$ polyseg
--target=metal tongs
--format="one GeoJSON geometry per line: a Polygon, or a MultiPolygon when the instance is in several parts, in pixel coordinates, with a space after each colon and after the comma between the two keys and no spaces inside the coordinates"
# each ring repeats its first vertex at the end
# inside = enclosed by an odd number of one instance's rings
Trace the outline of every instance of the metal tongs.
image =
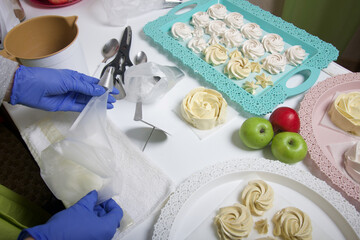
{"type": "Polygon", "coordinates": [[[122,99],[126,97],[126,94],[123,86],[124,82],[124,74],[126,70],[126,67],[134,66],[130,59],[129,54],[132,38],[132,31],[130,26],[127,26],[124,31],[122,37],[120,41],[120,46],[118,50],[117,54],[113,60],[106,65],[105,66],[102,71],[100,77],[102,77],[105,71],[108,67],[114,67],[113,77],[114,81],[114,86],[118,89],[120,93],[118,95],[114,95],[116,99],[122,99]]]}

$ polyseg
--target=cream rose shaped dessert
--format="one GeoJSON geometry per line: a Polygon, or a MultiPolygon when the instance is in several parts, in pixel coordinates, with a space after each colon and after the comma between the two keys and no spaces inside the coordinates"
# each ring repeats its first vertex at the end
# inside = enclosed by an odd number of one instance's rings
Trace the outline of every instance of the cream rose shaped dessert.
{"type": "Polygon", "coordinates": [[[228,58],[228,52],[226,48],[219,44],[213,44],[215,45],[211,45],[204,50],[203,52],[205,56],[205,58],[204,58],[207,63],[214,65],[219,65],[223,63],[225,63],[228,58]]]}
{"type": "Polygon", "coordinates": [[[243,15],[237,12],[232,12],[228,14],[227,14],[224,21],[226,21],[225,22],[229,28],[240,29],[240,28],[243,24],[243,15]]]}
{"type": "Polygon", "coordinates": [[[213,4],[207,11],[208,14],[211,18],[216,19],[224,19],[227,14],[227,10],[225,6],[221,4],[213,4]]]}
{"type": "Polygon", "coordinates": [[[306,57],[306,53],[304,49],[299,45],[296,45],[289,48],[285,51],[285,55],[289,64],[296,66],[301,64],[305,58],[306,57]]]}
{"type": "Polygon", "coordinates": [[[263,58],[262,65],[263,69],[264,69],[270,73],[273,74],[279,74],[279,73],[284,71],[287,61],[285,56],[281,54],[277,53],[275,53],[268,56],[264,59],[263,58]]]}
{"type": "Polygon", "coordinates": [[[300,240],[308,240],[312,239],[312,228],[311,221],[308,215],[299,209],[292,207],[287,207],[277,212],[274,216],[272,220],[274,227],[273,232],[274,236],[280,236],[286,240],[291,240],[295,239],[300,240]]]}
{"type": "Polygon", "coordinates": [[[254,39],[249,39],[244,42],[242,46],[242,51],[245,57],[254,60],[264,55],[265,53],[264,47],[263,46],[258,40],[254,39]]]}
{"type": "Polygon", "coordinates": [[[241,28],[241,32],[245,38],[250,39],[260,39],[262,35],[262,30],[258,24],[254,23],[246,23],[248,24],[244,24],[241,28]]]}
{"type": "Polygon", "coordinates": [[[278,53],[284,50],[284,43],[283,39],[280,35],[273,33],[272,33],[265,35],[262,39],[262,43],[266,51],[272,53],[278,53]]]}
{"type": "Polygon", "coordinates": [[[192,32],[193,32],[189,25],[186,24],[181,22],[177,22],[172,25],[171,32],[173,36],[175,39],[179,39],[186,40],[192,38],[192,32]]]}
{"type": "Polygon", "coordinates": [[[230,29],[228,29],[225,31],[221,40],[221,42],[229,48],[239,47],[241,43],[243,40],[241,33],[237,30],[232,28],[230,29]]]}
{"type": "Polygon", "coordinates": [[[227,113],[227,103],[220,93],[216,91],[211,89],[207,89],[203,87],[201,87],[191,90],[183,100],[181,106],[181,114],[184,119],[193,126],[198,129],[205,130],[211,129],[218,125],[222,124],[226,121],[227,113]]]}
{"type": "Polygon", "coordinates": [[[355,135],[360,136],[360,92],[352,92],[348,93],[344,93],[339,95],[332,104],[328,113],[331,120],[336,126],[345,131],[351,133],[355,135]]]}
{"type": "Polygon", "coordinates": [[[273,205],[274,196],[274,192],[272,188],[265,182],[261,180],[256,180],[254,181],[250,181],[247,186],[246,186],[242,192],[241,197],[241,201],[245,206],[249,208],[251,213],[256,216],[261,216],[263,215],[265,211],[269,210],[273,205]]]}
{"type": "Polygon", "coordinates": [[[231,58],[227,64],[224,69],[224,73],[227,74],[230,79],[232,78],[239,79],[243,79],[250,75],[251,71],[250,63],[248,59],[247,58],[239,57],[233,57],[235,58],[231,58]]]}
{"type": "Polygon", "coordinates": [[[220,209],[218,214],[215,218],[214,222],[217,228],[217,232],[220,239],[240,239],[248,237],[250,233],[253,226],[253,220],[251,215],[248,209],[243,204],[236,203],[232,206],[221,208],[220,209]]]}
{"type": "Polygon", "coordinates": [[[223,21],[219,20],[214,20],[212,21],[211,21],[206,29],[206,33],[210,35],[222,36],[225,32],[227,29],[226,25],[223,21]]]}
{"type": "Polygon", "coordinates": [[[198,12],[192,15],[192,19],[190,23],[195,26],[203,28],[206,28],[209,24],[211,20],[209,16],[206,12],[198,12]]]}

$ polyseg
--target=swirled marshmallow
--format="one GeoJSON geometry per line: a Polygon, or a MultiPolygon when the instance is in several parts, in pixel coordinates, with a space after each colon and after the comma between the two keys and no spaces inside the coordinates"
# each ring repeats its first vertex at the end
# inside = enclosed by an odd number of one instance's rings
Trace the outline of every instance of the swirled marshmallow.
{"type": "Polygon", "coordinates": [[[239,47],[241,43],[243,40],[241,33],[237,30],[232,28],[230,29],[228,29],[225,31],[221,40],[221,42],[229,48],[239,47]]]}
{"type": "Polygon", "coordinates": [[[207,89],[202,87],[191,90],[183,100],[181,106],[181,114],[184,119],[189,123],[196,128],[203,130],[207,130],[213,128],[218,125],[222,124],[226,121],[227,111],[227,103],[220,93],[216,91],[211,89],[207,89]]]}
{"type": "Polygon", "coordinates": [[[242,192],[241,197],[241,201],[245,206],[249,208],[251,213],[256,216],[261,216],[263,215],[265,211],[269,210],[273,205],[274,196],[274,192],[271,186],[266,183],[265,181],[259,180],[255,180],[249,182],[242,192]]]}
{"type": "Polygon", "coordinates": [[[242,51],[245,57],[254,60],[264,55],[265,54],[265,50],[263,46],[258,40],[254,39],[249,39],[244,42],[242,46],[242,51]]]}
{"type": "Polygon", "coordinates": [[[253,224],[253,220],[251,215],[248,209],[244,205],[236,203],[232,206],[220,208],[218,215],[215,218],[214,222],[217,228],[217,232],[220,239],[240,239],[248,237],[251,231],[253,224]]]}
{"type": "Polygon", "coordinates": [[[274,225],[273,234],[275,236],[281,236],[283,239],[288,240],[296,239],[299,240],[312,240],[312,228],[311,221],[308,215],[299,209],[294,207],[287,207],[277,212],[272,219],[274,225]]]}
{"type": "Polygon", "coordinates": [[[232,12],[228,14],[227,14],[224,21],[226,21],[225,22],[229,28],[240,29],[240,28],[243,24],[243,15],[237,12],[232,12]]]}
{"type": "Polygon", "coordinates": [[[202,38],[194,37],[189,41],[187,45],[193,52],[198,53],[202,52],[208,45],[206,41],[202,38]]]}
{"type": "Polygon", "coordinates": [[[230,79],[234,78],[238,80],[241,79],[243,79],[250,75],[251,71],[249,59],[241,57],[237,57],[235,58],[231,58],[226,65],[224,69],[224,73],[227,74],[230,79]]]}
{"type": "Polygon", "coordinates": [[[296,45],[289,48],[285,51],[285,55],[289,64],[296,66],[301,64],[305,58],[306,57],[306,53],[304,49],[299,45],[296,45]]]}
{"type": "Polygon", "coordinates": [[[196,12],[196,13],[192,15],[192,18],[190,23],[195,26],[203,28],[206,28],[209,24],[211,20],[209,16],[206,12],[196,12]]]}
{"type": "Polygon", "coordinates": [[[262,30],[258,24],[254,23],[246,23],[248,24],[244,24],[241,28],[241,32],[245,38],[250,39],[260,39],[262,35],[262,30]]]}
{"type": "Polygon", "coordinates": [[[224,19],[227,14],[227,10],[225,6],[221,4],[218,3],[211,6],[207,11],[208,15],[212,18],[216,20],[217,19],[224,19]]]}
{"type": "Polygon", "coordinates": [[[263,69],[264,69],[270,73],[273,74],[279,74],[279,73],[284,71],[287,61],[285,56],[281,54],[277,53],[275,53],[268,56],[264,59],[263,58],[262,65],[263,69]]]}
{"type": "Polygon", "coordinates": [[[262,43],[266,51],[272,53],[279,53],[284,50],[284,43],[283,39],[280,35],[273,33],[272,33],[265,35],[262,39],[262,43]]]}
{"type": "Polygon", "coordinates": [[[214,20],[212,21],[211,21],[206,29],[206,33],[210,35],[222,36],[225,32],[227,29],[226,25],[223,21],[219,20],[214,20]]]}
{"type": "Polygon", "coordinates": [[[192,29],[186,24],[181,22],[177,22],[172,25],[171,32],[173,36],[175,39],[179,39],[186,40],[191,38],[192,36],[192,29]]]}
{"type": "Polygon", "coordinates": [[[360,92],[351,92],[349,93],[343,93],[336,97],[335,101],[331,105],[330,109],[328,112],[330,119],[336,126],[345,131],[355,135],[360,136],[360,92]]]}
{"type": "Polygon", "coordinates": [[[211,45],[204,50],[203,52],[205,56],[204,58],[207,63],[214,65],[219,65],[223,63],[225,63],[228,58],[228,53],[227,49],[223,46],[219,44],[213,44],[215,45],[211,45]]]}

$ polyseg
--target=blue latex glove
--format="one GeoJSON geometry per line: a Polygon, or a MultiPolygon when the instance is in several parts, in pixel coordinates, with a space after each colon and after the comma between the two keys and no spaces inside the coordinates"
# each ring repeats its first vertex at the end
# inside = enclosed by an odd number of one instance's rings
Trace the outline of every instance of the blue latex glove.
{"type": "Polygon", "coordinates": [[[120,221],[124,215],[122,210],[112,198],[98,205],[96,203],[98,196],[97,192],[94,190],[81,199],[71,207],[56,214],[45,224],[26,229],[21,232],[17,240],[23,240],[30,235],[37,240],[82,240],[82,239],[86,240],[97,239],[102,240],[111,239],[114,235],[116,230],[120,225],[120,221]]]}
{"type": "MultiPolygon", "coordinates": [[[[63,69],[57,69],[30,67],[20,66],[17,70],[15,74],[10,103],[14,105],[17,104],[22,104],[31,107],[49,111],[74,111],[81,112],[89,100],[94,96],[99,96],[105,93],[106,91],[102,86],[98,85],[99,79],[88,76],[71,70],[63,69]]],[[[109,94],[107,108],[109,109],[114,108],[112,104],[117,100],[109,94]]],[[[115,87],[112,93],[117,94],[120,93],[115,87]]]]}

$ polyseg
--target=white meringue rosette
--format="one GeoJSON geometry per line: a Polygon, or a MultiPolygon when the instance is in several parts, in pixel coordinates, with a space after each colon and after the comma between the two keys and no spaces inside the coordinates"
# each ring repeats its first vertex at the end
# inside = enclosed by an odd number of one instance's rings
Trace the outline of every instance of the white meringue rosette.
{"type": "Polygon", "coordinates": [[[228,58],[228,50],[223,46],[219,44],[213,44],[215,45],[211,45],[204,50],[203,52],[205,56],[204,58],[207,63],[217,66],[218,65],[225,63],[228,58]]]}
{"type": "Polygon", "coordinates": [[[265,35],[262,39],[262,43],[266,51],[272,53],[279,53],[283,51],[284,49],[284,43],[283,39],[280,35],[273,33],[272,33],[265,35]]]}
{"type": "Polygon", "coordinates": [[[225,32],[227,30],[226,23],[221,20],[215,20],[211,21],[206,29],[206,33],[210,35],[222,36],[225,32]]]}
{"type": "Polygon", "coordinates": [[[204,29],[200,27],[196,26],[193,32],[193,36],[199,38],[203,37],[204,35],[204,29]]]}
{"type": "Polygon", "coordinates": [[[232,12],[228,14],[227,14],[224,21],[226,21],[225,22],[229,28],[240,29],[243,24],[243,15],[237,12],[232,12]]]}
{"type": "Polygon", "coordinates": [[[261,37],[263,33],[262,30],[258,24],[254,23],[246,23],[248,24],[244,24],[241,28],[241,32],[245,38],[250,39],[255,39],[259,40],[261,37]]]}
{"type": "Polygon", "coordinates": [[[220,40],[218,36],[214,34],[211,34],[211,36],[208,41],[208,45],[212,45],[219,44],[220,40]]]}
{"type": "Polygon", "coordinates": [[[289,64],[295,66],[299,65],[302,63],[306,56],[307,55],[304,49],[299,45],[296,45],[289,48],[285,51],[285,55],[289,64]]]}
{"type": "Polygon", "coordinates": [[[190,23],[195,26],[203,28],[206,28],[209,24],[211,20],[209,16],[206,12],[196,12],[196,13],[192,15],[192,18],[190,23]]]}
{"type": "Polygon", "coordinates": [[[275,53],[268,56],[264,59],[262,61],[262,65],[263,69],[264,69],[271,74],[279,74],[279,73],[284,71],[287,63],[286,57],[283,54],[275,53]]]}
{"type": "Polygon", "coordinates": [[[202,52],[203,50],[207,48],[208,45],[205,39],[201,37],[194,37],[189,41],[187,45],[189,49],[191,49],[193,52],[198,53],[202,52]]]}
{"type": "Polygon", "coordinates": [[[241,43],[243,40],[241,33],[236,29],[232,28],[228,29],[227,29],[222,36],[221,43],[223,43],[226,47],[231,48],[238,47],[242,44],[241,43]]]}
{"type": "Polygon", "coordinates": [[[265,50],[263,46],[258,40],[254,39],[249,39],[244,42],[242,46],[242,51],[245,57],[249,58],[250,59],[255,60],[265,54],[265,50]]]}
{"type": "Polygon", "coordinates": [[[209,8],[207,11],[208,15],[212,18],[216,20],[217,19],[223,19],[225,18],[227,14],[227,10],[225,6],[219,3],[217,4],[215,4],[210,7],[209,8]]]}
{"type": "Polygon", "coordinates": [[[193,31],[190,26],[184,23],[180,22],[177,22],[172,25],[171,32],[173,36],[175,39],[179,39],[186,40],[192,38],[192,33],[193,31]]]}
{"type": "Polygon", "coordinates": [[[212,89],[208,89],[203,87],[192,89],[183,100],[181,106],[181,114],[184,119],[193,126],[198,129],[203,130],[208,130],[226,122],[227,112],[227,102],[218,91],[212,89]]]}

